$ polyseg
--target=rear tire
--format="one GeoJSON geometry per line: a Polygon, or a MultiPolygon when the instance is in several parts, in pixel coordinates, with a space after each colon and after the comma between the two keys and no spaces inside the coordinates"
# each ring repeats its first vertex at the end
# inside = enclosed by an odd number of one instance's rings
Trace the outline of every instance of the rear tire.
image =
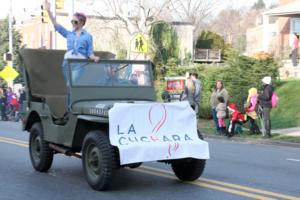
{"type": "Polygon", "coordinates": [[[202,174],[204,170],[206,160],[199,159],[187,158],[188,159],[184,159],[176,160],[171,163],[172,169],[177,177],[179,179],[183,181],[193,181],[199,178],[202,174]]]}
{"type": "Polygon", "coordinates": [[[107,134],[101,131],[90,131],[86,136],[83,143],[82,158],[82,162],[85,175],[86,179],[88,183],[93,189],[97,190],[101,190],[101,191],[109,189],[113,180],[115,173],[119,166],[118,160],[118,156],[114,147],[110,143],[109,138],[107,134]]]}
{"type": "Polygon", "coordinates": [[[31,160],[32,165],[35,169],[36,170],[40,172],[47,172],[50,168],[52,164],[53,160],[53,150],[49,148],[49,146],[48,142],[44,141],[43,136],[43,130],[42,126],[40,122],[35,122],[37,123],[34,123],[30,130],[29,147],[30,158],[31,160]]]}

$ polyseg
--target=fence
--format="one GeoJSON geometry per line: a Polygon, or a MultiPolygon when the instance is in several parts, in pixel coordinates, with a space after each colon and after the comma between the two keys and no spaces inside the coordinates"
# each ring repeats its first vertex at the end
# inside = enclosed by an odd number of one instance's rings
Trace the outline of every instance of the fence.
{"type": "Polygon", "coordinates": [[[221,62],[221,49],[195,49],[194,56],[194,62],[221,62]]]}

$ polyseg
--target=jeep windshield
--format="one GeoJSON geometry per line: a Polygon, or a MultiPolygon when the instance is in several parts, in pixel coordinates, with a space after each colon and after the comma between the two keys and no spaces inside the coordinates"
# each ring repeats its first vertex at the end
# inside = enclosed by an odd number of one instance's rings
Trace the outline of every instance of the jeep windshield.
{"type": "Polygon", "coordinates": [[[102,60],[98,63],[93,62],[85,60],[69,60],[69,68],[71,73],[69,73],[72,86],[78,87],[76,86],[95,87],[99,86],[106,87],[136,87],[134,86],[143,87],[147,87],[152,86],[151,66],[150,62],[146,61],[140,61],[134,62],[111,60],[102,60]]]}

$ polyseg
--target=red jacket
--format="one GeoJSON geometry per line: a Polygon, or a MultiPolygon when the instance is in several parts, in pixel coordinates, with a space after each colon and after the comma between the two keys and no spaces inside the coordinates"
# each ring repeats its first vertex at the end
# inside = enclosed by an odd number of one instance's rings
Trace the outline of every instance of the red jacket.
{"type": "Polygon", "coordinates": [[[232,104],[229,104],[227,108],[228,108],[229,111],[231,116],[231,120],[234,122],[238,121],[241,122],[245,122],[246,120],[246,115],[242,113],[236,108],[235,104],[231,103],[232,104]]]}

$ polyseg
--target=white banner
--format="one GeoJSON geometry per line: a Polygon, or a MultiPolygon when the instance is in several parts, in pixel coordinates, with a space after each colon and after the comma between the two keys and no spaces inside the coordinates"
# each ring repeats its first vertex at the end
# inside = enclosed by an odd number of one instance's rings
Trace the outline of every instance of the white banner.
{"type": "Polygon", "coordinates": [[[109,112],[109,126],[110,140],[111,144],[118,147],[120,155],[120,161],[122,165],[131,163],[151,161],[176,159],[189,157],[201,159],[209,159],[209,152],[208,143],[198,138],[197,131],[197,124],[195,112],[193,111],[188,102],[165,103],[134,104],[128,103],[116,103],[109,112]]]}

